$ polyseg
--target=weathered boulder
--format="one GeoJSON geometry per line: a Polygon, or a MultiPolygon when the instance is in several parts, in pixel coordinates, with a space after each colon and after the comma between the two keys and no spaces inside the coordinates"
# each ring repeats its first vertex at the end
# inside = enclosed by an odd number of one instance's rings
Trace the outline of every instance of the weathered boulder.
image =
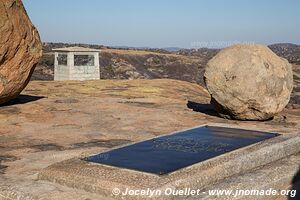
{"type": "Polygon", "coordinates": [[[220,115],[227,118],[243,120],[266,120],[271,118],[283,110],[289,101],[291,92],[293,88],[293,76],[292,67],[287,60],[279,57],[267,47],[262,45],[234,45],[234,46],[224,49],[208,62],[204,76],[204,79],[208,90],[211,95],[211,101],[215,106],[220,115]]]}
{"type": "Polygon", "coordinates": [[[42,55],[42,45],[37,31],[31,22],[25,10],[21,0],[1,0],[0,3],[0,104],[14,98],[19,95],[21,91],[25,88],[28,82],[37,62],[42,55]]]}

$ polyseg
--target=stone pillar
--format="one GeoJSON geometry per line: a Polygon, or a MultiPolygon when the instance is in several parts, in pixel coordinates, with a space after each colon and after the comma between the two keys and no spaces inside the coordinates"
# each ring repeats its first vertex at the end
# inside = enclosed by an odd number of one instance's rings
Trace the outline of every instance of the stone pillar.
{"type": "Polygon", "coordinates": [[[58,72],[58,52],[55,52],[54,61],[54,80],[58,80],[58,76],[57,78],[58,72]]]}
{"type": "Polygon", "coordinates": [[[67,64],[69,71],[69,78],[68,79],[70,80],[72,76],[71,74],[74,67],[74,53],[72,52],[68,52],[68,57],[67,64]]]}
{"type": "Polygon", "coordinates": [[[99,75],[99,79],[101,79],[100,69],[99,58],[99,52],[95,52],[94,55],[94,61],[95,63],[94,64],[96,68],[96,73],[100,74],[99,75]],[[97,71],[98,68],[99,71],[97,71]]]}

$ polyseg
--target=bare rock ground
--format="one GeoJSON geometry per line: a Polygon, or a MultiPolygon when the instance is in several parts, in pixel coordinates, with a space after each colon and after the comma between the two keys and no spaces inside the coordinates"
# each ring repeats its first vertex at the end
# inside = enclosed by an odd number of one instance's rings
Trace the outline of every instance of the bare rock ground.
{"type": "Polygon", "coordinates": [[[101,199],[100,197],[83,191],[65,187],[57,184],[37,180],[38,173],[43,169],[55,163],[85,154],[106,149],[136,141],[140,141],[171,132],[208,123],[223,123],[258,129],[277,130],[284,134],[300,130],[300,108],[286,109],[278,116],[274,120],[262,122],[253,122],[231,121],[217,117],[215,111],[208,105],[210,97],[207,91],[199,85],[175,80],[159,79],[161,80],[107,80],[80,82],[72,81],[62,82],[32,81],[18,98],[5,104],[0,107],[0,195],[12,197],[23,197],[27,195],[28,199],[60,199],[64,198],[81,199],[101,199]]]}

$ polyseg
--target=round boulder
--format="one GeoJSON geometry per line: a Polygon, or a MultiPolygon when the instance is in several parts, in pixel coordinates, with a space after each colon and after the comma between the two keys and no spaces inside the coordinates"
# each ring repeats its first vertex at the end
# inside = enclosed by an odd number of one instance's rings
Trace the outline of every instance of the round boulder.
{"type": "Polygon", "coordinates": [[[25,10],[21,0],[7,0],[3,1],[0,1],[0,73],[0,104],[10,100],[18,96],[28,83],[35,66],[42,54],[42,45],[37,31],[31,22],[25,10]]]}
{"type": "Polygon", "coordinates": [[[271,118],[283,110],[286,105],[288,104],[293,87],[293,74],[291,64],[286,60],[278,56],[267,47],[262,45],[235,45],[221,51],[213,58],[208,63],[204,75],[204,79],[208,90],[211,95],[211,101],[215,106],[221,116],[226,118],[244,120],[266,120],[271,118]]]}

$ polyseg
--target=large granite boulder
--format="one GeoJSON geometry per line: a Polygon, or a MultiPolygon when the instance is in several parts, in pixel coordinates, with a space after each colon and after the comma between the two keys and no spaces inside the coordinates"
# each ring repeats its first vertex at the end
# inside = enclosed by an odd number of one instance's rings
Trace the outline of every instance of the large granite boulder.
{"type": "Polygon", "coordinates": [[[204,78],[207,88],[211,96],[212,101],[220,115],[227,118],[243,120],[266,120],[271,118],[283,110],[286,105],[288,104],[293,87],[293,76],[292,67],[287,60],[279,57],[267,47],[262,45],[235,45],[221,51],[212,59],[208,62],[205,73],[204,78]]]}
{"type": "Polygon", "coordinates": [[[14,98],[19,95],[21,91],[25,88],[28,82],[37,62],[42,55],[42,45],[37,31],[31,22],[25,10],[21,0],[1,0],[0,3],[0,104],[14,98]]]}

